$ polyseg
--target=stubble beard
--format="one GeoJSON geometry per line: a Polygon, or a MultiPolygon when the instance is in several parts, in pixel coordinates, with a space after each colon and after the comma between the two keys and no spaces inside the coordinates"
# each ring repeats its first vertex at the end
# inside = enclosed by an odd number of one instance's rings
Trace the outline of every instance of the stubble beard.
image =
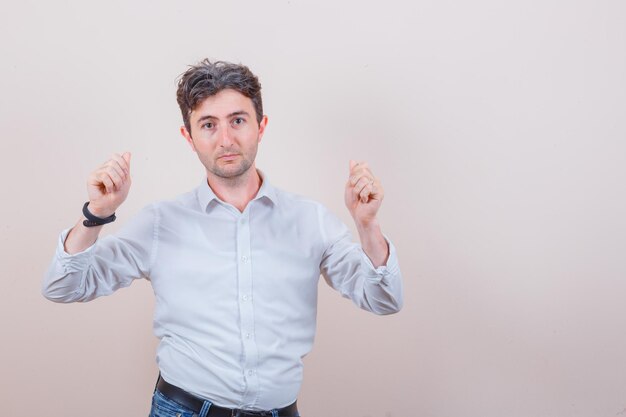
{"type": "Polygon", "coordinates": [[[218,177],[231,180],[240,177],[249,170],[252,165],[251,161],[243,158],[236,168],[231,165],[224,167],[220,167],[219,165],[215,164],[207,168],[211,173],[218,177]]]}
{"type": "Polygon", "coordinates": [[[220,156],[233,153],[239,154],[241,159],[237,166],[232,166],[235,164],[228,164],[225,166],[220,166],[217,159],[211,163],[205,163],[204,165],[209,172],[214,175],[229,182],[237,182],[241,181],[252,166],[256,157],[257,149],[253,149],[247,159],[244,153],[239,152],[227,151],[223,152],[220,156]]]}

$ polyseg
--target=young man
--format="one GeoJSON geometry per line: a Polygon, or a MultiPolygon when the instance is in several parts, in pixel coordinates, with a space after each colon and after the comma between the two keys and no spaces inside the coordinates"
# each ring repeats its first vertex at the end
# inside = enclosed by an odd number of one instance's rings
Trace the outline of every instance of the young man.
{"type": "Polygon", "coordinates": [[[88,178],[88,201],[76,226],[61,233],[57,251],[43,284],[43,295],[55,302],[83,302],[109,294],[139,278],[150,279],[156,298],[154,330],[160,341],[156,354],[160,372],[153,398],[151,416],[298,416],[296,400],[302,382],[302,358],[311,350],[315,331],[318,280],[321,273],[328,284],[363,309],[382,315],[397,312],[403,303],[401,277],[394,247],[383,236],[376,216],[383,198],[383,188],[365,163],[350,162],[344,198],[359,233],[361,245],[353,244],[347,227],[321,204],[273,187],[255,165],[255,158],[268,121],[262,110],[261,87],[256,76],[245,66],[205,60],[181,75],[176,96],[185,122],[180,131],[206,169],[206,182],[173,201],[157,202],[145,208],[116,234],[97,240],[103,225],[115,219],[114,213],[125,200],[130,187],[130,153],[116,154],[88,178]]]}

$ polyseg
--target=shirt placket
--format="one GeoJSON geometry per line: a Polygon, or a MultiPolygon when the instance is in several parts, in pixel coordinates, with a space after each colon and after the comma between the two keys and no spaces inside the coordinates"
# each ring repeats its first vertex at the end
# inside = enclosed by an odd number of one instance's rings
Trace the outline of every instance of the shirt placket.
{"type": "Polygon", "coordinates": [[[254,405],[258,395],[258,358],[257,347],[254,335],[254,304],[252,278],[252,265],[250,257],[250,225],[248,211],[246,210],[240,217],[238,221],[237,234],[238,278],[238,287],[240,318],[240,329],[243,348],[242,368],[244,373],[243,377],[246,384],[243,399],[243,405],[250,406],[254,405]]]}

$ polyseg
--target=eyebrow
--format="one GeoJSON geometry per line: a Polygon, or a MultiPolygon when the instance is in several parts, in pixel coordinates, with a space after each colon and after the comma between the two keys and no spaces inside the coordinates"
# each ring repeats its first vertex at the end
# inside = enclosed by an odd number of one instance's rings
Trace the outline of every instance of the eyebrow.
{"type": "MultiPolygon", "coordinates": [[[[242,110],[238,110],[227,115],[226,118],[230,118],[236,116],[244,115],[248,116],[251,115],[247,112],[242,110]]],[[[211,115],[204,115],[198,119],[197,124],[199,124],[207,120],[212,120],[219,119],[218,117],[211,115]]]]}

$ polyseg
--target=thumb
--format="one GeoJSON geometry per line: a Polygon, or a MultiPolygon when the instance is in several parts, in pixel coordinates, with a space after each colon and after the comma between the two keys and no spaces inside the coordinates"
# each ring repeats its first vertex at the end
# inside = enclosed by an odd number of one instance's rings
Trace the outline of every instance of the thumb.
{"type": "Polygon", "coordinates": [[[129,152],[125,152],[122,156],[125,161],[130,164],[131,157],[131,153],[129,152]]]}
{"type": "Polygon", "coordinates": [[[352,160],[350,160],[349,163],[349,167],[350,171],[357,165],[356,161],[352,160]]]}

